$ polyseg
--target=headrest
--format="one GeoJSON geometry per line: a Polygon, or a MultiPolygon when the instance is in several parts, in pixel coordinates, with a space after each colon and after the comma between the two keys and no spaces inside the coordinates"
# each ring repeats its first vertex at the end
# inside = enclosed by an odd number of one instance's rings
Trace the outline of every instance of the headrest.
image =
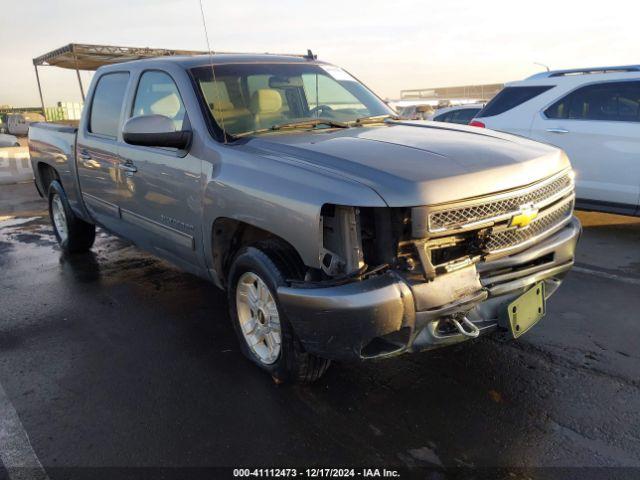
{"type": "Polygon", "coordinates": [[[150,110],[152,114],[161,114],[166,116],[170,118],[175,118],[181,110],[181,104],[177,94],[175,93],[169,93],[171,94],[164,95],[150,105],[150,110]]]}
{"type": "Polygon", "coordinates": [[[219,100],[221,101],[214,102],[209,104],[210,107],[212,111],[216,112],[217,111],[227,111],[232,110],[235,108],[232,102],[228,100],[219,100]]]}
{"type": "Polygon", "coordinates": [[[230,101],[229,94],[225,83],[221,81],[214,82],[203,82],[200,84],[205,97],[208,103],[212,103],[230,101]]]}
{"type": "Polygon", "coordinates": [[[279,92],[273,89],[259,89],[252,95],[251,102],[251,110],[254,114],[267,113],[272,113],[280,111],[282,107],[282,98],[279,92]]]}

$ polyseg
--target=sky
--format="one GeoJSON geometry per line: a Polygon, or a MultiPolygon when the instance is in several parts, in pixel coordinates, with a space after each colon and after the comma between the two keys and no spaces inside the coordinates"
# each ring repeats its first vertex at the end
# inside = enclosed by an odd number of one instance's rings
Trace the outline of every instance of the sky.
{"type": "MultiPolygon", "coordinates": [[[[444,2],[405,0],[296,0],[236,0],[232,1],[202,0],[213,51],[305,53],[309,47],[323,60],[343,67],[385,98],[398,98],[401,89],[426,88],[484,83],[499,83],[520,79],[542,70],[534,62],[544,63],[554,69],[592,66],[640,64],[640,2],[632,0],[609,0],[605,2],[566,0],[532,0],[525,2],[510,0],[451,0],[444,2]]],[[[205,50],[206,44],[198,0],[81,0],[2,0],[0,7],[0,105],[37,106],[39,102],[32,58],[69,43],[84,43],[205,50]]],[[[80,101],[80,95],[74,71],[45,66],[40,71],[46,106],[61,101],[80,101]]],[[[87,72],[82,74],[87,86],[92,74],[87,72]]]]}

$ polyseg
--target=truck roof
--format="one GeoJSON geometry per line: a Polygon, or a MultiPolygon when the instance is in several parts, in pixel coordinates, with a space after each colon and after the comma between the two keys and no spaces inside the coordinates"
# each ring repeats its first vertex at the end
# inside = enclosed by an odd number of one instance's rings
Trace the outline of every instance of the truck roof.
{"type": "Polygon", "coordinates": [[[142,64],[147,65],[151,64],[158,65],[165,64],[180,65],[183,69],[188,69],[201,66],[206,66],[212,64],[216,65],[240,63],[299,63],[326,64],[326,62],[320,61],[312,57],[300,55],[290,55],[263,53],[212,53],[214,54],[194,55],[182,55],[147,58],[135,60],[101,67],[97,70],[101,71],[121,68],[122,65],[132,66],[142,64]]]}

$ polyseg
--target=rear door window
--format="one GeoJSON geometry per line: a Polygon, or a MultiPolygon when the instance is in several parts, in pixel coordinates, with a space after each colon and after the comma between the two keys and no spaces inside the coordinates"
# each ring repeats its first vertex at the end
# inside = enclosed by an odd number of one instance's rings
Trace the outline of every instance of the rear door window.
{"type": "Polygon", "coordinates": [[[564,97],[545,110],[545,115],[551,119],[573,119],[580,120],[613,121],[640,122],[640,82],[612,82],[585,86],[574,91],[564,97]]]}
{"type": "Polygon", "coordinates": [[[506,87],[497,94],[480,112],[478,117],[489,117],[501,114],[518,106],[530,100],[554,87],[552,86],[527,86],[525,87],[506,87]]]}
{"type": "Polygon", "coordinates": [[[124,72],[104,74],[98,81],[92,101],[89,125],[90,132],[115,138],[117,137],[120,118],[123,103],[130,73],[124,72]]]}

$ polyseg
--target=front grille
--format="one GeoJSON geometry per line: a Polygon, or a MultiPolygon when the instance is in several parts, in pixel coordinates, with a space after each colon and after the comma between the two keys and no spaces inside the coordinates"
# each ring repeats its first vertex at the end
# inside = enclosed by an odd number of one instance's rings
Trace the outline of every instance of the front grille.
{"type": "Polygon", "coordinates": [[[521,228],[492,233],[486,245],[486,249],[491,253],[495,253],[515,247],[539,236],[561,224],[572,215],[574,204],[574,200],[571,196],[570,199],[561,202],[541,212],[539,217],[525,228],[521,228]]]}
{"type": "Polygon", "coordinates": [[[567,172],[559,177],[537,188],[531,189],[523,193],[514,192],[513,196],[506,198],[473,205],[434,212],[429,215],[429,231],[434,233],[462,228],[466,225],[492,219],[518,211],[522,205],[531,204],[537,205],[552,199],[573,186],[571,175],[567,172]]]}

